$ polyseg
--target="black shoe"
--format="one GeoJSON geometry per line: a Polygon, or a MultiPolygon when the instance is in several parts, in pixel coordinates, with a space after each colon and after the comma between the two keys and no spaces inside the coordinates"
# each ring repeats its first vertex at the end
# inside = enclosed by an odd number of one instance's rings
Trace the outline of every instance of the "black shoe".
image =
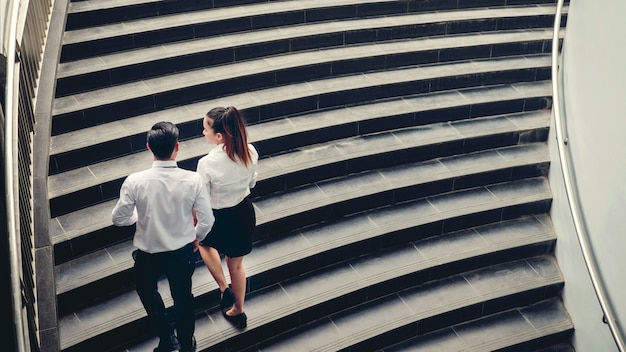
{"type": "Polygon", "coordinates": [[[231,287],[227,287],[222,294],[222,296],[220,302],[220,306],[221,310],[228,309],[232,307],[235,302],[235,298],[234,294],[230,288],[231,287]]]}
{"type": "Polygon", "coordinates": [[[165,340],[160,340],[158,347],[153,350],[155,352],[165,352],[176,351],[180,349],[180,344],[176,336],[175,335],[171,335],[165,340]]]}
{"type": "Polygon", "coordinates": [[[247,327],[247,316],[245,312],[234,316],[227,315],[226,312],[228,311],[223,311],[222,313],[225,318],[232,324],[236,327],[240,329],[243,329],[247,327]]]}
{"type": "Polygon", "coordinates": [[[180,352],[196,352],[197,346],[195,336],[192,336],[191,342],[191,346],[188,348],[184,348],[184,347],[180,349],[180,352]]]}

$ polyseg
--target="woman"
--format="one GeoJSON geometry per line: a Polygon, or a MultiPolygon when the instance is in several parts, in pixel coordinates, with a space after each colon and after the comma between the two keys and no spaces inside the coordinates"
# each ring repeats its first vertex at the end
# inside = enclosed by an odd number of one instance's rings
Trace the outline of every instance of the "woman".
{"type": "Polygon", "coordinates": [[[254,208],[249,198],[250,190],[256,184],[256,168],[258,160],[258,154],[254,146],[248,143],[244,116],[234,107],[217,107],[210,110],[203,119],[203,135],[208,143],[218,145],[198,161],[197,171],[202,177],[209,191],[211,203],[216,220],[210,232],[200,244],[199,249],[202,259],[218,285],[221,293],[221,306],[224,317],[238,327],[244,329],[247,325],[247,317],[244,311],[244,301],[246,289],[246,275],[242,264],[243,256],[251,252],[253,234],[256,223],[254,208]],[[220,253],[224,253],[231,280],[232,291],[228,286],[221,265],[220,253]]]}

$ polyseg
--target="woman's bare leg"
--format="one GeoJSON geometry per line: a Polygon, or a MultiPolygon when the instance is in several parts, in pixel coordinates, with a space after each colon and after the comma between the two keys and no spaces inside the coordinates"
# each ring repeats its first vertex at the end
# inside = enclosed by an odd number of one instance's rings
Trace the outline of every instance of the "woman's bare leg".
{"type": "Polygon", "coordinates": [[[215,248],[206,246],[199,246],[199,250],[203,261],[219,287],[220,292],[223,293],[228,286],[223,270],[219,253],[215,248]]]}
{"type": "Polygon", "coordinates": [[[232,288],[236,301],[232,308],[226,312],[227,315],[232,316],[238,315],[244,312],[244,304],[246,289],[246,274],[242,263],[243,261],[243,256],[231,258],[227,256],[226,261],[230,275],[232,288]]]}

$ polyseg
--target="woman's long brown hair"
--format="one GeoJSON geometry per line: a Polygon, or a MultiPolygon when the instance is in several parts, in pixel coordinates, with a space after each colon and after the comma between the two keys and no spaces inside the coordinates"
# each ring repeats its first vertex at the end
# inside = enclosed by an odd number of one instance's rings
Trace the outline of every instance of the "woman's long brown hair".
{"type": "Polygon", "coordinates": [[[224,140],[224,144],[225,150],[229,158],[235,162],[241,161],[245,166],[249,166],[252,161],[251,153],[248,147],[248,141],[246,127],[246,120],[242,113],[234,107],[215,107],[208,112],[205,118],[209,119],[209,124],[215,133],[222,133],[224,140]]]}

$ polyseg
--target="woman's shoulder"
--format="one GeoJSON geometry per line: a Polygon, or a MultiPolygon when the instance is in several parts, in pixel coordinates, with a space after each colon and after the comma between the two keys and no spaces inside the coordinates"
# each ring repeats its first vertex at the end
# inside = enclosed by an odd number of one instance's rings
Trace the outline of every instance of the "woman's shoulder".
{"type": "Polygon", "coordinates": [[[205,155],[200,158],[197,163],[196,172],[203,174],[213,173],[212,172],[211,170],[215,169],[215,166],[218,161],[215,155],[212,155],[212,151],[205,155]]]}
{"type": "Polygon", "coordinates": [[[221,148],[219,148],[216,146],[212,147],[207,153],[199,159],[199,162],[206,162],[210,160],[211,158],[215,158],[221,151],[221,148]]]}
{"type": "Polygon", "coordinates": [[[205,166],[208,163],[209,155],[207,154],[203,156],[197,161],[198,168],[205,166]]]}
{"type": "Polygon", "coordinates": [[[248,147],[249,149],[253,158],[253,160],[258,160],[259,156],[258,152],[254,145],[250,143],[249,142],[248,147]]]}

